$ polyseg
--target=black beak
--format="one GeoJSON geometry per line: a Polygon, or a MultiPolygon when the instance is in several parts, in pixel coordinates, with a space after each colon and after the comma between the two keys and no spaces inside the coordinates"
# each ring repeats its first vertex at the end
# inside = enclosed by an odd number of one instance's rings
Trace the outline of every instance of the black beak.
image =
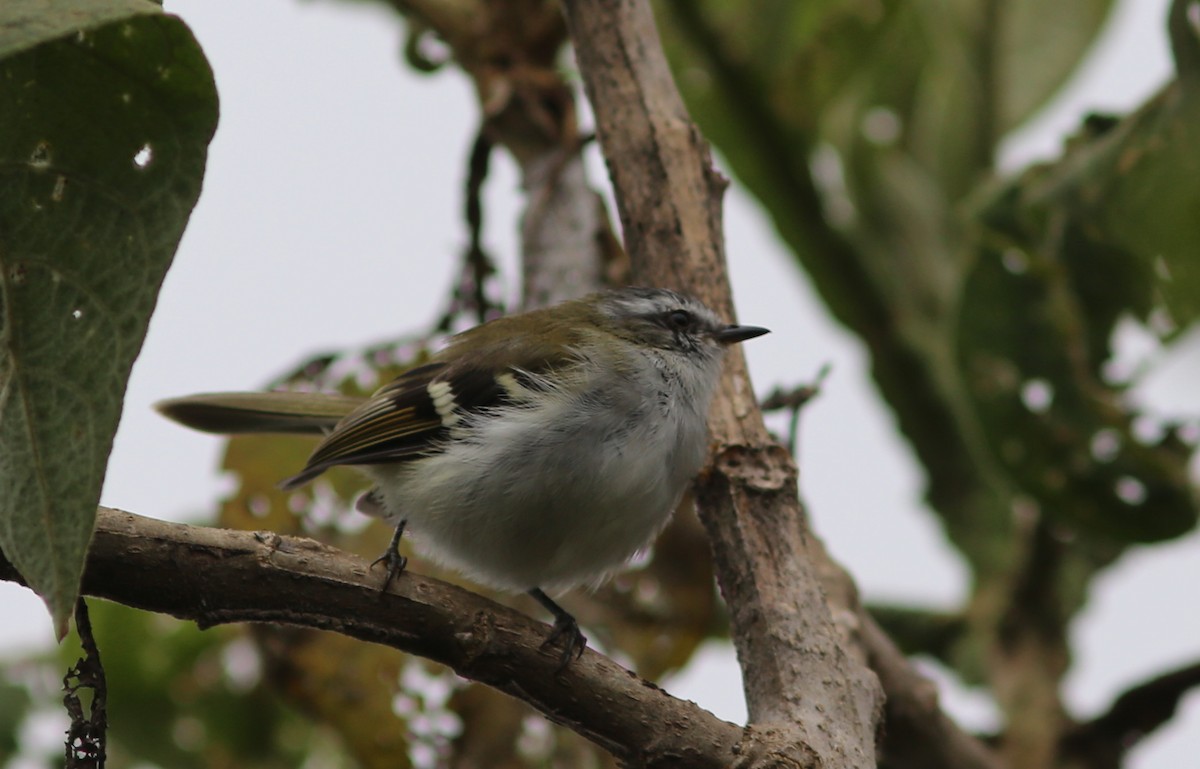
{"type": "Polygon", "coordinates": [[[714,337],[719,343],[726,344],[738,343],[769,333],[769,329],[754,326],[736,325],[731,325],[723,328],[714,333],[714,337]]]}

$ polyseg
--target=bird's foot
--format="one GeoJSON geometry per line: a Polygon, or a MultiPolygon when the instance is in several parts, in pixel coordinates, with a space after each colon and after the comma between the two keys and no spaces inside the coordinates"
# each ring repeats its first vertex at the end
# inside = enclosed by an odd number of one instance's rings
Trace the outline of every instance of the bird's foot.
{"type": "Polygon", "coordinates": [[[381,556],[373,561],[371,565],[372,569],[381,563],[385,565],[386,571],[385,579],[380,589],[384,593],[396,578],[397,579],[404,570],[407,564],[407,558],[399,552],[398,547],[405,528],[405,521],[401,521],[397,526],[387,549],[381,556]]]}
{"type": "Polygon", "coordinates": [[[555,617],[551,633],[541,645],[543,650],[553,647],[562,639],[563,645],[558,672],[562,672],[572,660],[580,658],[587,644],[587,639],[582,633],[575,618],[551,599],[538,587],[527,592],[555,617]]]}
{"type": "Polygon", "coordinates": [[[558,672],[565,670],[572,661],[581,657],[587,644],[587,639],[581,631],[576,620],[571,615],[565,614],[560,617],[556,617],[552,630],[540,647],[544,650],[552,648],[562,640],[563,646],[559,662],[558,672]]]}

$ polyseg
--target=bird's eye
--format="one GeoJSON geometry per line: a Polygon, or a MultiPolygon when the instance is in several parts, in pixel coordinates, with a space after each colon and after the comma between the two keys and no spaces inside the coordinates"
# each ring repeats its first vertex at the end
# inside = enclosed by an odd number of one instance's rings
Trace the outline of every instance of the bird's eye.
{"type": "Polygon", "coordinates": [[[693,319],[692,314],[684,310],[676,310],[667,314],[666,319],[668,327],[678,331],[682,331],[687,329],[693,324],[693,319]]]}

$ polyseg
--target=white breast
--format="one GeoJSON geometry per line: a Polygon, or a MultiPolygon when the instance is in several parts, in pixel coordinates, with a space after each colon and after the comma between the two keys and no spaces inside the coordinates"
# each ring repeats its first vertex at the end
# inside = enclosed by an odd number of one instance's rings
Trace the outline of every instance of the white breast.
{"type": "Polygon", "coordinates": [[[620,377],[601,365],[582,389],[544,394],[532,405],[505,407],[483,417],[465,419],[445,451],[398,467],[370,467],[385,500],[389,520],[406,519],[419,545],[434,558],[484,584],[517,592],[539,587],[551,590],[598,580],[627,560],[663,527],[703,460],[707,438],[705,418],[720,363],[714,360],[711,371],[679,366],[670,353],[652,352],[620,377]]]}

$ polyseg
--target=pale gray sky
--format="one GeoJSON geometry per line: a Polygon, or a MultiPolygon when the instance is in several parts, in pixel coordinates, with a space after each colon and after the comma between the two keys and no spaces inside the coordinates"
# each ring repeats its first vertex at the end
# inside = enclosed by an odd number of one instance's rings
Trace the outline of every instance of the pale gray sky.
{"type": "MultiPolygon", "coordinates": [[[[190,391],[257,388],[309,352],[354,346],[427,325],[442,303],[465,238],[460,216],[463,171],[478,114],[466,79],[453,72],[417,77],[400,64],[401,32],[388,13],[367,4],[257,0],[253,3],[167,0],[166,8],[188,20],[216,71],[222,111],[202,197],[167,281],[130,386],[105,489],[104,503],[154,517],[181,520],[208,508],[220,483],[214,471],[220,442],[173,426],[150,411],[152,401],[190,391]]],[[[741,319],[775,331],[745,346],[758,390],[806,381],[826,362],[834,366],[824,394],[803,416],[801,484],[817,530],[870,596],[950,606],[965,593],[965,574],[921,504],[922,477],[872,388],[861,346],[829,320],[753,202],[734,185],[727,203],[728,250],[741,319]]],[[[1123,687],[1200,653],[1200,615],[1178,610],[1176,586],[1200,584],[1200,537],[1131,555],[1100,582],[1095,598],[1074,631],[1079,653],[1069,680],[1068,699],[1083,715],[1100,709],[1123,687]]],[[[1054,106],[1004,146],[1003,161],[1009,169],[1054,153],[1087,110],[1124,111],[1144,100],[1170,73],[1163,25],[1168,0],[1125,0],[1088,67],[1054,106]]],[[[666,687],[733,720],[743,719],[736,665],[730,649],[713,646],[689,672],[666,687]]],[[[1200,699],[1193,695],[1180,719],[1136,751],[1133,769],[1170,769],[1191,764],[1200,752],[1200,699]]],[[[49,642],[52,630],[38,600],[22,589],[0,582],[0,651],[49,642]]],[[[506,259],[512,284],[517,182],[510,163],[498,161],[487,189],[488,244],[506,259]]],[[[986,700],[948,688],[946,705],[969,725],[987,726],[992,714],[986,700]]],[[[1155,381],[1154,402],[1197,415],[1197,404],[1182,394],[1178,374],[1155,381]]],[[[603,165],[593,156],[593,177],[602,180],[603,165]]]]}

